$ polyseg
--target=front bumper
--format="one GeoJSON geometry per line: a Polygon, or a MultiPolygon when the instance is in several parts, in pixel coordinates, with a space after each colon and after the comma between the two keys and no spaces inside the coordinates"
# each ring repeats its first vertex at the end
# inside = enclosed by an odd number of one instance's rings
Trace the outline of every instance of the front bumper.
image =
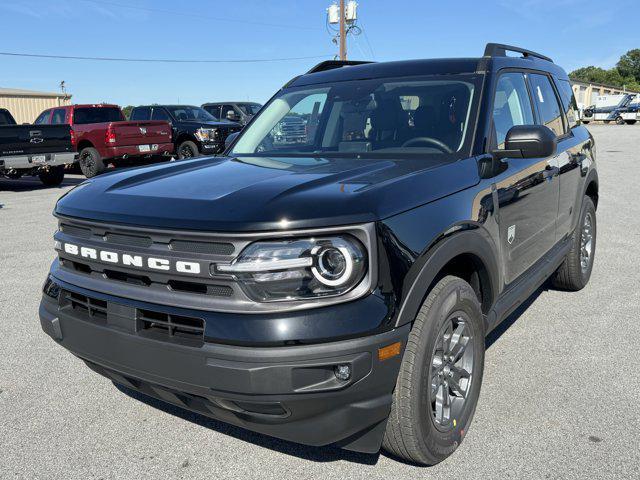
{"type": "Polygon", "coordinates": [[[92,369],[116,382],[151,396],[216,419],[268,435],[303,444],[318,446],[333,444],[352,450],[373,453],[380,447],[404,348],[410,326],[378,334],[354,339],[308,345],[269,347],[253,347],[207,343],[197,346],[190,346],[143,336],[137,329],[134,316],[127,315],[130,306],[111,301],[102,303],[106,314],[100,318],[79,312],[64,302],[64,293],[57,301],[44,294],[39,310],[42,329],[61,345],[86,362],[92,369]],[[378,349],[401,342],[400,354],[383,361],[378,359],[378,349]],[[336,365],[350,365],[352,374],[350,380],[338,380],[333,372],[336,365]]]}
{"type": "Polygon", "coordinates": [[[149,150],[141,151],[140,149],[140,145],[123,146],[107,147],[105,149],[105,158],[112,158],[133,157],[153,155],[168,155],[173,153],[174,147],[173,143],[160,143],[158,144],[145,144],[145,146],[149,147],[149,150]]]}
{"type": "Polygon", "coordinates": [[[75,162],[78,154],[74,152],[65,152],[61,153],[53,153],[15,156],[3,157],[0,161],[0,166],[8,170],[14,169],[19,170],[30,169],[49,166],[57,166],[71,164],[75,162]],[[35,158],[45,156],[44,162],[36,163],[35,158]]]}

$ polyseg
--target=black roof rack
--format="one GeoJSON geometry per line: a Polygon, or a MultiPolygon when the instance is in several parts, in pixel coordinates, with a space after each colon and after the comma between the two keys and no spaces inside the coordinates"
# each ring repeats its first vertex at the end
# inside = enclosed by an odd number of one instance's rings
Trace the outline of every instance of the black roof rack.
{"type": "Polygon", "coordinates": [[[315,66],[308,71],[307,74],[315,73],[334,69],[339,68],[346,66],[351,66],[365,64],[374,63],[370,61],[331,60],[327,60],[320,63],[315,66]]]}
{"type": "Polygon", "coordinates": [[[521,53],[525,58],[529,57],[533,57],[553,63],[552,59],[544,55],[525,49],[518,47],[502,44],[492,43],[488,43],[485,48],[484,56],[487,57],[499,57],[497,56],[505,57],[507,51],[521,53]]]}

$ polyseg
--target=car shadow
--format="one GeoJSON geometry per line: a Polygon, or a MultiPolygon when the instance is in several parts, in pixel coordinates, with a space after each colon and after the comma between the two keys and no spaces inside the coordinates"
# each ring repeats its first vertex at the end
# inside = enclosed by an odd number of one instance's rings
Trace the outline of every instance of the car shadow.
{"type": "MultiPolygon", "coordinates": [[[[343,450],[335,446],[317,447],[307,446],[279,439],[231,425],[173,405],[146,395],[142,393],[114,382],[117,389],[124,394],[132,398],[164,412],[195,424],[261,447],[303,459],[321,463],[340,461],[347,461],[367,465],[376,465],[381,455],[407,465],[418,466],[382,451],[376,454],[367,454],[343,450]]],[[[486,337],[485,344],[487,349],[494,345],[500,338],[522,315],[537,299],[544,292],[551,288],[549,280],[538,289],[486,337]]]]}
{"type": "Polygon", "coordinates": [[[61,185],[53,187],[43,185],[37,177],[23,177],[19,179],[12,179],[0,178],[0,192],[10,191],[11,192],[21,192],[39,190],[45,190],[60,189],[71,186],[75,186],[87,179],[83,176],[66,176],[61,185]]]}
{"type": "Polygon", "coordinates": [[[154,398],[114,382],[117,389],[124,394],[132,398],[164,412],[203,427],[261,447],[303,459],[321,463],[340,461],[342,460],[361,464],[376,465],[380,454],[366,454],[348,451],[333,446],[321,447],[315,447],[298,444],[234,426],[173,405],[154,398]]]}

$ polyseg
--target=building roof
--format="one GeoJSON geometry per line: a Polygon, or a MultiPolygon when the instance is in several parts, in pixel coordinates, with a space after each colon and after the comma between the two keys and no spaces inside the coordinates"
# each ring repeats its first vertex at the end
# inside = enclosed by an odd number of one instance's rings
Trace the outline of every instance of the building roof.
{"type": "Polygon", "coordinates": [[[55,92],[42,92],[29,90],[8,88],[0,88],[0,96],[15,96],[38,97],[62,97],[64,98],[71,97],[71,95],[67,93],[55,92]]]}

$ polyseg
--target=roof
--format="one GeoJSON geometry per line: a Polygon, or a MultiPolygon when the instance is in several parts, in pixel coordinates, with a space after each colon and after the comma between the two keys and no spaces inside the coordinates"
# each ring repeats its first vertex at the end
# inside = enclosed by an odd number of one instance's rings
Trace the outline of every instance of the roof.
{"type": "Polygon", "coordinates": [[[4,88],[0,88],[0,96],[17,96],[40,97],[51,97],[58,98],[56,97],[68,98],[72,96],[68,93],[56,92],[43,92],[28,90],[20,89],[4,88]]]}
{"type": "Polygon", "coordinates": [[[495,57],[458,58],[412,60],[359,64],[305,74],[292,80],[287,86],[300,86],[354,80],[364,80],[368,79],[453,74],[467,74],[497,71],[504,68],[515,68],[539,70],[548,72],[562,79],[568,79],[566,72],[554,63],[537,57],[523,57],[497,56],[495,57]]]}
{"type": "Polygon", "coordinates": [[[206,105],[210,105],[237,104],[243,104],[258,105],[262,105],[258,102],[254,101],[217,101],[213,102],[208,102],[203,104],[203,106],[206,105]]]}

